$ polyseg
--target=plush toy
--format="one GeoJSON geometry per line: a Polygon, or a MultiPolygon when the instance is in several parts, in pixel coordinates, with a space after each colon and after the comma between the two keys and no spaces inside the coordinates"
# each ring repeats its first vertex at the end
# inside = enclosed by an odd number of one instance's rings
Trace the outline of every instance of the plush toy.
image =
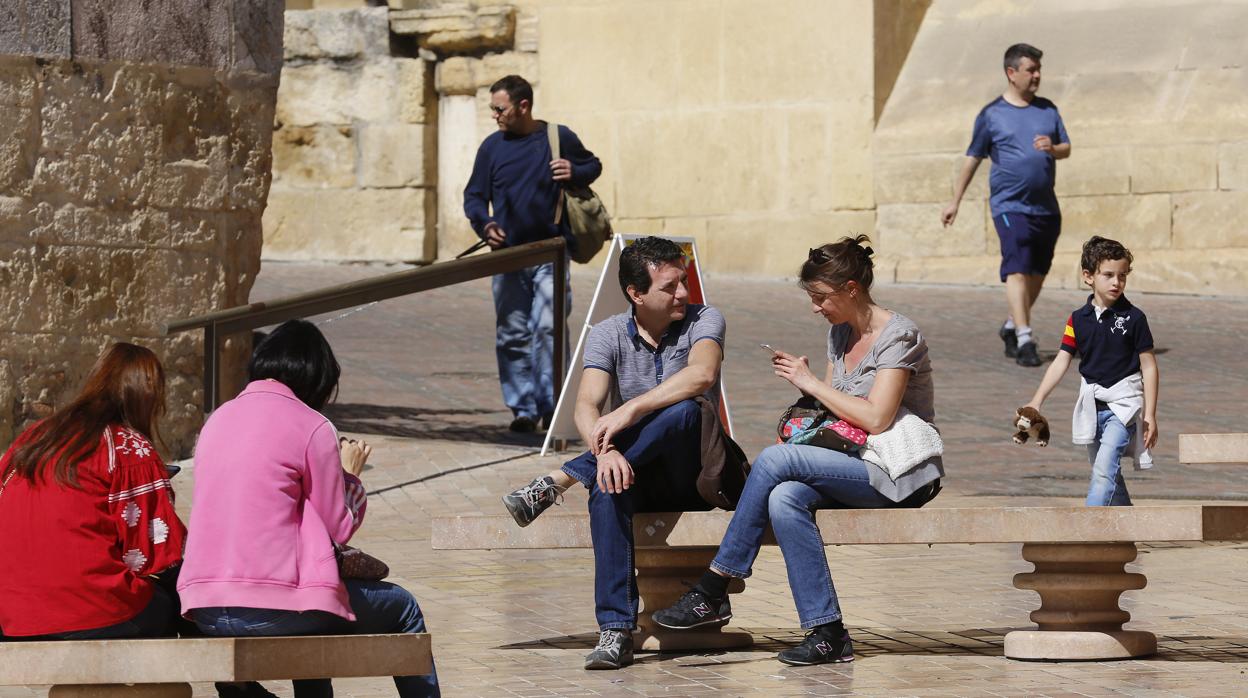
{"type": "Polygon", "coordinates": [[[1023,444],[1028,440],[1029,436],[1035,439],[1036,445],[1043,447],[1047,446],[1050,436],[1050,429],[1047,421],[1036,409],[1029,407],[1022,407],[1017,410],[1014,425],[1018,430],[1013,437],[1014,443],[1023,444]]]}

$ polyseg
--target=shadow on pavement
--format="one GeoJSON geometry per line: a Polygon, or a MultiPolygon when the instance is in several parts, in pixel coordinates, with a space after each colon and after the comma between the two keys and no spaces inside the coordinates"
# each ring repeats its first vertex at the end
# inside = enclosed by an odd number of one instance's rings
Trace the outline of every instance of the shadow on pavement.
{"type": "Polygon", "coordinates": [[[513,445],[533,447],[540,446],[544,435],[538,433],[522,434],[509,431],[510,414],[505,410],[492,410],[476,408],[455,408],[435,409],[353,403],[330,403],[323,412],[341,432],[419,439],[440,439],[476,443],[513,445]]]}
{"type": "MultiPolygon", "coordinates": [[[[863,658],[884,655],[932,654],[974,656],[1002,656],[1005,634],[1011,630],[1006,628],[928,631],[890,631],[878,628],[869,630],[850,628],[856,657],[863,658]]],[[[1248,661],[1248,638],[1207,636],[1160,636],[1158,654],[1143,661],[1206,662],[1236,663],[1248,661]]],[[[592,632],[568,636],[544,638],[498,646],[503,650],[565,649],[593,650],[599,635],[592,632]]],[[[801,643],[804,637],[804,631],[785,629],[746,628],[755,638],[755,644],[743,652],[778,652],[801,643]]],[[[651,653],[639,653],[638,661],[667,661],[684,657],[718,657],[714,664],[723,664],[722,658],[733,655],[731,650],[707,650],[651,653]]],[[[742,661],[761,661],[756,657],[743,655],[742,661]]]]}

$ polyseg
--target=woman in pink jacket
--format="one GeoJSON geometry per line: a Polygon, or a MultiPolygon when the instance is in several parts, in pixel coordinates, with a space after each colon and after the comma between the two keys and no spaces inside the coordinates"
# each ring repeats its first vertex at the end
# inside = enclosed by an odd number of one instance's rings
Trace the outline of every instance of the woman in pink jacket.
{"type": "MultiPolygon", "coordinates": [[[[340,579],[334,544],[344,545],[363,522],[367,500],[358,476],[371,449],[361,442],[340,441],[334,426],[319,412],[335,392],[341,370],[324,336],[310,323],[295,319],[280,326],[258,344],[248,368],[250,382],[241,394],[221,406],[208,419],[197,442],[190,532],[178,585],[184,611],[206,634],[221,636],[396,633],[425,633],[424,619],[416,600],[403,588],[388,582],[340,579]]],[[[436,673],[423,676],[394,677],[400,696],[440,696],[436,673]]],[[[294,681],[296,698],[333,695],[329,679],[294,681]]]]}

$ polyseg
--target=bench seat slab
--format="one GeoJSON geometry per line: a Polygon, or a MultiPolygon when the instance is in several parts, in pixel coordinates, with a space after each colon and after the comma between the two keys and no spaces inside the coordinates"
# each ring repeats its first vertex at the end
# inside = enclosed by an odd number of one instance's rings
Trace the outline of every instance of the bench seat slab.
{"type": "Polygon", "coordinates": [[[72,685],[179,684],[183,682],[251,681],[374,676],[421,675],[429,672],[431,664],[431,642],[428,634],[327,636],[135,639],[72,641],[0,642],[0,685],[72,685]]]}
{"type": "Polygon", "coordinates": [[[102,684],[56,685],[51,687],[48,694],[49,698],[191,698],[193,692],[190,683],[159,683],[157,684],[102,684]]]}
{"type": "Polygon", "coordinates": [[[1223,433],[1219,434],[1179,434],[1179,461],[1184,464],[1195,463],[1226,464],[1248,464],[1248,433],[1223,433]]]}

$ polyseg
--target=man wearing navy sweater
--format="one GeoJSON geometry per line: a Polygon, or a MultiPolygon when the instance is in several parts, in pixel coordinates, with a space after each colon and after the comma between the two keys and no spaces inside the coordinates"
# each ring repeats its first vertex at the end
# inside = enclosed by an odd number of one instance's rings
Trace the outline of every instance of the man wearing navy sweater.
{"type": "MultiPolygon", "coordinates": [[[[499,128],[480,145],[464,194],[464,211],[477,235],[495,249],[563,236],[571,242],[567,213],[554,223],[563,185],[588,186],[601,174],[601,163],[568,127],[558,127],[561,158],[553,159],[545,122],[532,118],[533,88],[522,76],[509,75],[492,84],[490,109],[499,128]]],[[[535,432],[540,419],[548,424],[555,407],[551,359],[553,352],[553,262],[519,271],[495,275],[492,285],[496,311],[496,351],[503,397],[514,416],[509,428],[516,432],[535,432]]]]}

